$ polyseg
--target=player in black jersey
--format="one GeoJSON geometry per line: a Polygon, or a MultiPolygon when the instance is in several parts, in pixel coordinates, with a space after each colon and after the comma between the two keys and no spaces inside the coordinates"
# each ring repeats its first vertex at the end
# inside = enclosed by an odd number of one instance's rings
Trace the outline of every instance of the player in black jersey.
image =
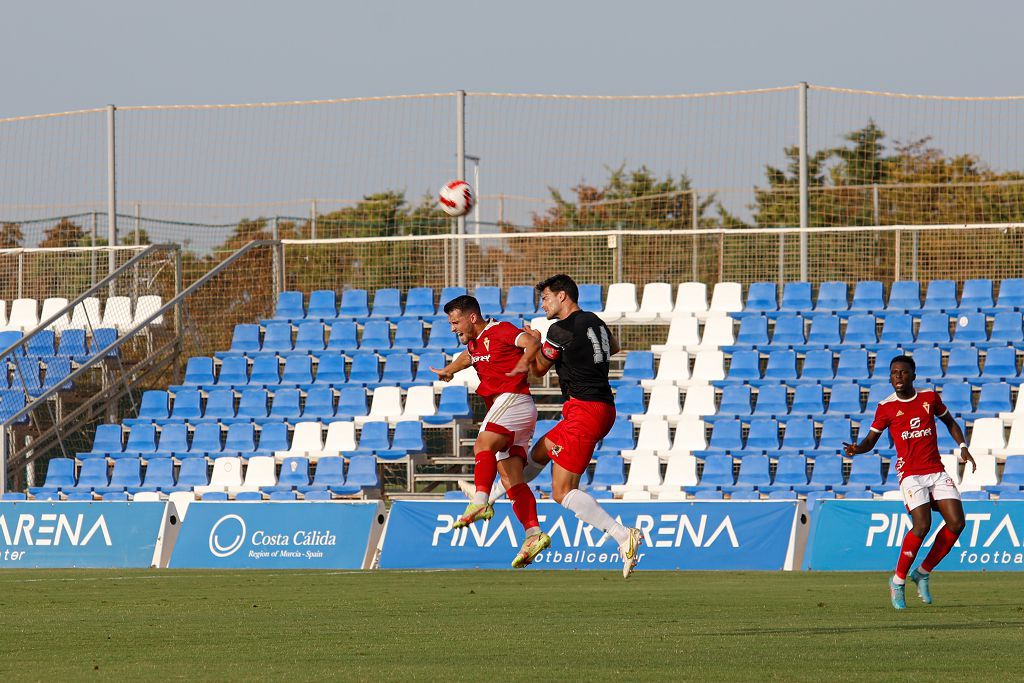
{"type": "MultiPolygon", "coordinates": [[[[581,310],[578,304],[578,286],[568,275],[560,274],[536,284],[547,319],[557,319],[549,329],[540,353],[533,358],[531,370],[540,377],[553,366],[557,372],[565,402],[562,409],[563,419],[533,446],[525,478],[552,462],[552,488],[554,500],[574,512],[579,519],[612,536],[619,544],[623,562],[623,575],[628,578],[639,560],[643,535],[639,529],[625,527],[609,515],[592,496],[578,488],[580,480],[590,464],[595,447],[608,432],[615,420],[614,398],[608,379],[610,357],[619,351],[619,345],[603,320],[593,313],[581,310]]],[[[540,332],[527,326],[527,330],[539,340],[540,332]]]]}

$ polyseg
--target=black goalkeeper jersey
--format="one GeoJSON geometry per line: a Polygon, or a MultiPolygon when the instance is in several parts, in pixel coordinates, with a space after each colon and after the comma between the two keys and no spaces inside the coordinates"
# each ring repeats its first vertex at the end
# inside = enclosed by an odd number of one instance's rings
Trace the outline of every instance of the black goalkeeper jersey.
{"type": "Polygon", "coordinates": [[[549,329],[542,353],[553,362],[558,375],[563,396],[584,401],[595,401],[614,404],[614,397],[608,380],[611,336],[608,327],[600,317],[588,311],[576,311],[563,320],[556,321],[549,329]]]}

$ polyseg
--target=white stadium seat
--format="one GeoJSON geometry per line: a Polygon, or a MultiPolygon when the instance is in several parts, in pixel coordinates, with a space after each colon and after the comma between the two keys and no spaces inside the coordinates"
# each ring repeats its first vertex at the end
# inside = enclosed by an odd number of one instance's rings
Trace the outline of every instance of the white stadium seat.
{"type": "Polygon", "coordinates": [[[673,313],[677,316],[705,316],[708,310],[707,287],[704,282],[685,282],[678,285],[673,313]]]}
{"type": "MultiPolygon", "coordinates": [[[[684,383],[687,388],[697,385],[707,385],[712,381],[725,379],[724,360],[724,352],[717,350],[701,350],[695,354],[694,366],[689,380],[684,383]]],[[[681,382],[677,384],[684,386],[681,382]]]]}
{"type": "Polygon", "coordinates": [[[323,452],[324,448],[322,436],[322,425],[318,422],[301,422],[295,425],[290,448],[285,451],[275,451],[275,458],[279,461],[286,457],[294,456],[303,457],[311,457],[307,454],[323,452]]]}
{"type": "Polygon", "coordinates": [[[652,345],[651,349],[656,355],[665,353],[669,351],[683,350],[692,346],[697,346],[700,342],[698,319],[692,315],[678,315],[671,319],[665,344],[652,345]]]}
{"type": "Polygon", "coordinates": [[[652,389],[646,412],[632,416],[633,422],[664,421],[670,424],[676,422],[681,414],[680,391],[674,384],[656,386],[652,389]]]}
{"type": "Polygon", "coordinates": [[[105,303],[100,327],[116,329],[119,334],[131,329],[132,321],[132,310],[131,299],[126,296],[112,296],[107,299],[105,303]]]}
{"type": "Polygon", "coordinates": [[[691,352],[706,350],[716,350],[723,346],[733,345],[735,341],[734,322],[732,318],[727,316],[718,316],[710,318],[706,321],[700,343],[695,346],[690,346],[686,349],[691,352]]]}
{"type": "Polygon", "coordinates": [[[743,307],[742,298],[742,287],[740,283],[732,282],[720,282],[715,285],[712,295],[711,302],[708,309],[707,317],[719,316],[734,312],[742,311],[743,307]]]}
{"type": "Polygon", "coordinates": [[[5,329],[26,332],[30,331],[37,327],[39,322],[38,313],[38,305],[36,299],[28,298],[21,298],[13,301],[11,306],[10,313],[6,324],[5,329]]]}
{"type": "Polygon", "coordinates": [[[655,282],[644,285],[641,303],[637,311],[625,313],[626,321],[640,323],[650,323],[660,319],[665,320],[669,319],[673,313],[672,287],[669,283],[659,282],[655,282]]]}
{"type": "Polygon", "coordinates": [[[986,453],[996,455],[1004,455],[1006,450],[1006,443],[1004,435],[1004,426],[1002,420],[998,418],[980,418],[974,420],[969,441],[969,448],[972,454],[986,453]]]}
{"type": "Polygon", "coordinates": [[[80,329],[88,331],[101,327],[102,318],[100,314],[100,303],[98,298],[94,297],[89,297],[75,306],[72,313],[72,317],[70,327],[74,329],[80,329]]]}
{"type": "Polygon", "coordinates": [[[229,488],[229,492],[236,493],[240,491],[257,491],[263,487],[277,486],[277,479],[275,467],[275,458],[270,456],[255,456],[248,459],[244,482],[239,488],[229,488]]]}
{"type": "Polygon", "coordinates": [[[660,356],[656,377],[652,379],[641,379],[641,385],[645,388],[653,388],[666,385],[676,387],[681,382],[684,386],[689,378],[689,356],[686,351],[675,350],[667,351],[660,356]]]}
{"type": "Polygon", "coordinates": [[[366,416],[357,416],[353,419],[358,427],[369,421],[396,421],[402,414],[401,391],[399,387],[376,387],[373,391],[370,410],[366,416]]]}
{"type": "MultiPolygon", "coordinates": [[[[163,303],[161,297],[156,295],[144,295],[137,298],[134,316],[131,324],[132,328],[139,326],[143,321],[162,307],[163,303]]],[[[155,318],[148,324],[155,325],[159,325],[163,323],[163,314],[155,318]]]]}
{"type": "Polygon", "coordinates": [[[235,490],[242,486],[242,459],[238,457],[222,457],[215,460],[209,486],[198,486],[194,488],[196,495],[201,495],[208,492],[225,492],[230,489],[235,490]]]}
{"type": "Polygon", "coordinates": [[[657,487],[661,485],[660,462],[657,456],[652,453],[637,453],[632,459],[625,484],[614,484],[611,488],[614,494],[629,491],[647,491],[649,487],[657,487]]]}
{"type": "MultiPolygon", "coordinates": [[[[44,322],[55,315],[68,306],[69,302],[67,299],[59,297],[52,297],[44,300],[40,317],[40,323],[44,322]]],[[[70,319],[69,314],[65,313],[52,323],[49,324],[46,329],[57,332],[67,329],[70,325],[70,319]]]]}
{"type": "Polygon", "coordinates": [[[715,404],[715,388],[711,385],[697,385],[695,386],[690,386],[686,391],[683,405],[682,414],[700,417],[707,415],[712,415],[717,412],[717,408],[715,404]]]}
{"type": "Polygon", "coordinates": [[[981,491],[984,487],[996,485],[998,481],[996,474],[996,458],[988,453],[971,453],[977,465],[977,470],[973,471],[969,464],[965,466],[959,487],[963,491],[981,491]]]}
{"type": "Polygon", "coordinates": [[[401,415],[391,422],[396,422],[404,420],[418,420],[424,416],[432,416],[436,414],[436,405],[433,387],[425,385],[417,385],[409,388],[406,397],[401,415]]]}
{"type": "Polygon", "coordinates": [[[636,294],[636,286],[632,283],[615,283],[609,286],[604,310],[596,312],[607,324],[619,322],[625,315],[636,312],[638,308],[636,294]]]}
{"type": "Polygon", "coordinates": [[[666,494],[681,493],[681,487],[688,486],[695,486],[699,483],[697,476],[697,459],[689,453],[673,453],[668,459],[664,480],[658,488],[653,489],[658,495],[659,499],[667,499],[666,494]]]}

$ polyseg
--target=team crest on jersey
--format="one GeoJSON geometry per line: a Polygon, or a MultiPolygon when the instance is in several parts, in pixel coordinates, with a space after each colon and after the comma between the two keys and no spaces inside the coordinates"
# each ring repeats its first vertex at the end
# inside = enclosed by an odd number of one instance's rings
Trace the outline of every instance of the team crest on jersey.
{"type": "Polygon", "coordinates": [[[490,342],[489,338],[484,338],[483,341],[486,350],[489,352],[489,342],[490,342]]]}
{"type": "Polygon", "coordinates": [[[551,451],[551,455],[555,457],[559,456],[562,450],[562,446],[557,444],[556,444],[552,446],[551,451]]]}
{"type": "Polygon", "coordinates": [[[927,412],[929,412],[930,407],[930,403],[926,402],[923,402],[923,407],[927,414],[927,412]]]}

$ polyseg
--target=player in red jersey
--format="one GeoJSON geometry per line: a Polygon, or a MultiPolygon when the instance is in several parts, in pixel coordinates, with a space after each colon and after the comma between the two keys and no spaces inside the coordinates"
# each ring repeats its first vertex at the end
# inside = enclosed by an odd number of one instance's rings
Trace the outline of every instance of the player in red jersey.
{"type": "Polygon", "coordinates": [[[536,425],[537,412],[527,381],[530,363],[540,350],[540,344],[533,336],[509,323],[484,319],[476,298],[463,294],[443,306],[452,330],[468,348],[443,369],[430,368],[443,380],[450,381],[455,373],[472,365],[479,375],[480,384],[477,390],[488,409],[474,445],[474,482],[476,490],[462,517],[453,525],[459,529],[481,519],[490,519],[493,515],[493,507],[488,499],[498,471],[511,502],[514,513],[526,530],[526,539],[511,566],[518,568],[528,566],[535,556],[550,544],[550,538],[539,529],[535,496],[523,479],[528,447],[536,425]]]}
{"type": "MultiPolygon", "coordinates": [[[[639,529],[626,527],[609,515],[592,496],[579,488],[580,479],[590,464],[596,445],[609,431],[615,420],[614,398],[608,379],[610,357],[619,351],[619,346],[604,321],[593,313],[581,310],[578,304],[578,286],[568,275],[558,274],[535,285],[548,320],[557,320],[550,327],[540,354],[534,357],[532,365],[535,374],[542,376],[553,366],[557,372],[563,396],[567,399],[562,410],[563,419],[533,446],[525,477],[528,482],[551,461],[553,498],[564,507],[574,512],[577,518],[611,536],[619,545],[625,578],[630,576],[640,558],[639,551],[643,538],[639,529]]],[[[527,329],[539,340],[539,331],[527,329]]]]}
{"type": "Polygon", "coordinates": [[[847,456],[871,452],[884,429],[888,428],[897,452],[895,468],[906,507],[914,524],[903,540],[895,574],[889,581],[891,602],[895,609],[905,609],[905,584],[908,572],[931,526],[931,513],[933,508],[943,516],[944,526],[936,535],[931,550],[910,577],[917,586],[920,597],[927,605],[932,602],[929,585],[930,573],[952,548],[965,526],[965,516],[958,489],[944,469],[937,444],[936,418],[942,421],[960,447],[959,462],[969,462],[976,471],[976,464],[966,445],[963,432],[934,390],[916,390],[913,383],[916,377],[916,364],[910,356],[900,355],[890,361],[890,381],[896,392],[879,402],[869,433],[860,444],[843,443],[847,456]]]}

